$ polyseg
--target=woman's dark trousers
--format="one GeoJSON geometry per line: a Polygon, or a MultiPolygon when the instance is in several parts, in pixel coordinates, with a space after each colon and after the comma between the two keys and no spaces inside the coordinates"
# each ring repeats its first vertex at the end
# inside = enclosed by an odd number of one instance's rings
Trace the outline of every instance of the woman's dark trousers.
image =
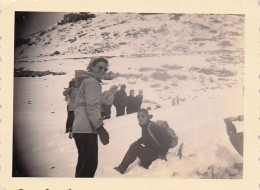
{"type": "Polygon", "coordinates": [[[74,133],[73,135],[78,151],[78,160],[76,168],[76,172],[75,177],[90,177],[88,178],[94,177],[97,168],[98,162],[98,141],[97,134],[78,133],[74,133]]]}

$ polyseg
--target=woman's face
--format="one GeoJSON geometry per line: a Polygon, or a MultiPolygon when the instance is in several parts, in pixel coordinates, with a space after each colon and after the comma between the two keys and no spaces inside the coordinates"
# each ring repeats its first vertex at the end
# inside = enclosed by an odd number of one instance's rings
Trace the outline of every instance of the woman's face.
{"type": "Polygon", "coordinates": [[[138,113],[137,117],[140,125],[143,125],[147,123],[148,121],[148,117],[145,113],[139,112],[141,113],[138,113]]]}
{"type": "Polygon", "coordinates": [[[108,68],[108,64],[104,62],[99,62],[94,66],[92,68],[92,72],[96,74],[100,79],[104,79],[103,78],[108,69],[107,66],[108,68]]]}

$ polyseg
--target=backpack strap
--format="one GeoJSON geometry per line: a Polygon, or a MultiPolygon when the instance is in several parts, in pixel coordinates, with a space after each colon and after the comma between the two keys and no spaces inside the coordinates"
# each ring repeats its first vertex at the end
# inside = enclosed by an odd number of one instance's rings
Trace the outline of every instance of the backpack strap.
{"type": "Polygon", "coordinates": [[[155,122],[150,122],[148,125],[148,132],[149,134],[158,145],[161,146],[160,144],[155,137],[150,128],[151,124],[155,122]]]}

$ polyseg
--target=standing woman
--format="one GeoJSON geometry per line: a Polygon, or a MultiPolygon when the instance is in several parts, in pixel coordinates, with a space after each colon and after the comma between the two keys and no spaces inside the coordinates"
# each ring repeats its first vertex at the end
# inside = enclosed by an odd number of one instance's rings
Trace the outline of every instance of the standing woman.
{"type": "Polygon", "coordinates": [[[72,138],[72,127],[74,119],[74,111],[76,107],[76,103],[77,89],[75,85],[75,79],[73,78],[69,83],[69,87],[64,90],[63,93],[63,94],[66,98],[68,102],[67,109],[68,114],[66,124],[66,129],[65,133],[70,133],[69,136],[69,138],[72,138]]]}
{"type": "Polygon", "coordinates": [[[75,75],[76,85],[78,88],[78,93],[76,99],[77,105],[75,112],[74,111],[75,117],[72,130],[75,141],[78,151],[78,160],[76,168],[76,173],[75,177],[94,177],[97,168],[98,162],[98,140],[97,136],[99,135],[101,142],[105,145],[109,143],[109,135],[103,126],[103,121],[101,115],[100,107],[101,103],[101,96],[102,92],[100,83],[106,72],[108,66],[108,62],[105,58],[99,57],[91,60],[87,68],[88,71],[80,70],[75,71],[75,75]]]}

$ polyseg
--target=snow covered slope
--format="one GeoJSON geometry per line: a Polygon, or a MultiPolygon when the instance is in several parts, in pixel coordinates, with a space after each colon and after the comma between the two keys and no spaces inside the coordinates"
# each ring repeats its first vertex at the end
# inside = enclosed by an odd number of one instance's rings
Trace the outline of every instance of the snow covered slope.
{"type": "MultiPolygon", "coordinates": [[[[109,145],[104,146],[99,142],[99,164],[96,177],[161,177],[202,178],[228,178],[241,177],[237,169],[232,167],[234,163],[241,163],[242,159],[229,142],[224,123],[223,118],[232,115],[238,115],[243,111],[241,105],[236,103],[240,100],[234,98],[227,101],[221,99],[209,100],[203,99],[188,103],[184,103],[177,106],[152,110],[153,120],[167,120],[179,137],[179,144],[184,142],[183,157],[180,161],[176,156],[177,147],[171,150],[167,157],[168,162],[157,160],[151,165],[149,171],[138,166],[138,161],[131,165],[128,171],[125,175],[121,175],[112,168],[119,164],[128,148],[131,143],[140,137],[141,130],[137,121],[136,114],[129,115],[111,119],[105,121],[105,126],[111,137],[109,145]],[[212,166],[215,172],[214,176],[210,176],[209,171],[212,166]]],[[[18,125],[17,132],[20,136],[18,143],[26,164],[29,169],[32,176],[48,176],[73,177],[74,175],[77,158],[77,152],[74,141],[69,139],[64,133],[64,128],[66,112],[64,103],[51,106],[51,102],[60,101],[57,99],[45,99],[40,96],[36,99],[31,99],[32,104],[24,105],[22,110],[15,119],[15,125],[18,125]],[[45,100],[45,103],[40,103],[41,100],[45,100]]],[[[21,93],[27,89],[21,90],[21,93]]]]}
{"type": "Polygon", "coordinates": [[[91,20],[83,21],[82,20],[75,23],[67,23],[63,25],[55,25],[47,29],[23,38],[21,43],[16,47],[15,54],[16,61],[33,61],[68,58],[90,57],[100,55],[123,57],[140,57],[161,56],[207,54],[209,62],[226,63],[231,63],[238,64],[243,57],[243,40],[244,17],[241,15],[231,15],[187,14],[150,14],[152,15],[128,13],[112,14],[96,13],[96,17],[91,20]]]}

